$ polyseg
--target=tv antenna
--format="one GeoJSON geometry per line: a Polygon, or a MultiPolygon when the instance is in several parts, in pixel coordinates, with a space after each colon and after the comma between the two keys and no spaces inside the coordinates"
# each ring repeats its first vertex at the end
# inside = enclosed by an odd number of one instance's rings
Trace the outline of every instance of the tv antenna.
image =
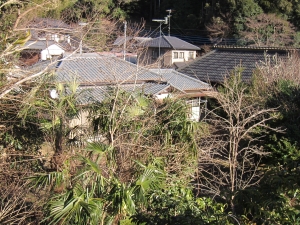
{"type": "Polygon", "coordinates": [[[168,36],[170,36],[170,23],[171,13],[175,10],[169,9],[165,11],[169,13],[167,16],[168,22],[168,36]]]}
{"type": "Polygon", "coordinates": [[[159,51],[158,55],[159,61],[158,59],[159,63],[159,70],[161,66],[160,63],[161,65],[160,60],[160,54],[161,38],[161,32],[162,34],[161,30],[161,26],[164,22],[164,24],[168,24],[168,17],[163,18],[165,19],[152,19],[153,22],[158,22],[160,23],[159,28],[160,28],[159,35],[159,51]]]}

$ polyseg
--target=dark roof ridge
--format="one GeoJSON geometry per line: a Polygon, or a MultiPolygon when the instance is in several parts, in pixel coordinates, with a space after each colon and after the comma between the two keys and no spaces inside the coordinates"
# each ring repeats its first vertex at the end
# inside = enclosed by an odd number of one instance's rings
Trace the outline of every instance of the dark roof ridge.
{"type": "Polygon", "coordinates": [[[198,61],[212,54],[218,50],[213,50],[208,53],[203,55],[203,56],[196,58],[196,59],[186,63],[185,65],[177,69],[179,70],[176,70],[180,72],[180,70],[185,68],[198,61]]]}
{"type": "Polygon", "coordinates": [[[214,45],[213,47],[214,49],[218,49],[223,50],[221,49],[234,50],[232,49],[239,50],[279,50],[283,51],[292,50],[300,50],[300,48],[292,47],[287,47],[283,46],[281,47],[279,46],[275,47],[269,46],[271,47],[255,46],[246,46],[228,45],[214,45]]]}

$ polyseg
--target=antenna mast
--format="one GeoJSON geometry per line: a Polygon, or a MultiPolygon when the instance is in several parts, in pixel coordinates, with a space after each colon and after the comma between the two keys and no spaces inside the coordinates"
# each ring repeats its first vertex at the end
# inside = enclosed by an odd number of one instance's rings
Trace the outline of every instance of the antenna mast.
{"type": "Polygon", "coordinates": [[[169,9],[165,11],[169,13],[167,16],[168,20],[168,36],[170,36],[170,21],[172,10],[173,9],[169,9]]]}
{"type": "Polygon", "coordinates": [[[161,66],[160,60],[160,56],[161,40],[161,32],[162,34],[161,29],[161,27],[162,23],[167,24],[168,24],[168,19],[166,16],[165,19],[155,19],[151,20],[154,22],[158,22],[160,23],[159,28],[160,26],[159,39],[159,49],[158,58],[159,60],[158,59],[159,66],[159,70],[161,66]]]}
{"type": "Polygon", "coordinates": [[[126,39],[127,25],[127,21],[124,21],[124,44],[123,55],[123,59],[126,60],[126,39]]]}

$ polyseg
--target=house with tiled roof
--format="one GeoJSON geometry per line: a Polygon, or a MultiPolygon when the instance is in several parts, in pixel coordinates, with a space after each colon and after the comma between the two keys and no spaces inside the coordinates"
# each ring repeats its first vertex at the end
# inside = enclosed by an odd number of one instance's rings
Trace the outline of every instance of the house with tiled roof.
{"type": "MultiPolygon", "coordinates": [[[[149,70],[121,59],[116,57],[101,56],[95,53],[85,53],[81,54],[74,54],[61,59],[56,69],[56,80],[61,83],[70,83],[75,77],[79,85],[78,91],[80,92],[79,99],[80,104],[89,104],[95,102],[102,102],[110,93],[111,88],[117,88],[131,92],[136,91],[159,100],[169,97],[179,98],[184,97],[190,99],[197,99],[198,105],[193,105],[194,111],[199,113],[200,103],[202,98],[210,94],[212,90],[211,86],[206,83],[190,77],[171,69],[165,70],[161,69],[157,70],[149,70]]],[[[199,120],[200,115],[194,115],[193,119],[199,120]]]]}
{"type": "Polygon", "coordinates": [[[84,53],[82,54],[73,54],[60,60],[56,70],[57,78],[58,82],[71,82],[75,75],[80,85],[85,87],[98,86],[110,86],[114,85],[118,86],[132,84],[137,85],[153,83],[154,84],[167,84],[170,90],[165,90],[166,85],[161,90],[161,92],[151,93],[156,95],[157,98],[160,93],[172,93],[188,94],[198,96],[205,96],[207,92],[211,90],[211,88],[208,84],[180,73],[174,70],[169,69],[167,70],[160,69],[156,70],[149,70],[116,57],[102,56],[96,53],[84,53]]]}
{"type": "Polygon", "coordinates": [[[48,18],[42,18],[36,17],[38,18],[35,18],[29,22],[27,27],[30,31],[31,33],[32,39],[37,40],[53,40],[57,42],[64,41],[69,37],[69,35],[73,33],[78,25],[74,24],[70,25],[66,23],[61,20],[52,19],[48,18]]]}
{"type": "Polygon", "coordinates": [[[31,39],[24,44],[25,45],[21,47],[20,57],[20,61],[21,61],[23,65],[30,66],[40,61],[45,61],[53,58],[54,57],[61,56],[66,53],[71,53],[77,51],[88,52],[93,50],[89,48],[80,42],[80,40],[73,38],[71,42],[70,38],[65,41],[62,41],[58,42],[55,40],[37,40],[31,39]]]}
{"type": "Polygon", "coordinates": [[[82,36],[83,28],[86,24],[85,23],[73,24],[68,24],[60,20],[51,19],[47,18],[35,18],[29,22],[27,28],[30,34],[30,40],[22,47],[21,56],[21,60],[23,64],[29,66],[40,61],[47,60],[55,56],[63,54],[66,52],[73,52],[77,50],[83,52],[89,52],[94,50],[84,45],[80,37],[82,36]]]}
{"type": "Polygon", "coordinates": [[[290,51],[295,51],[295,49],[283,48],[276,48],[272,47],[268,48],[264,47],[245,47],[223,46],[216,46],[213,51],[212,51],[190,63],[189,62],[185,63],[182,67],[178,68],[178,71],[196,79],[206,82],[213,83],[222,83],[224,80],[224,78],[229,76],[235,68],[240,67],[242,68],[242,80],[246,82],[250,82],[253,74],[256,69],[258,64],[267,62],[265,60],[272,61],[279,57],[287,57],[290,51]]]}
{"type": "Polygon", "coordinates": [[[65,52],[66,48],[62,45],[52,40],[28,40],[22,48],[22,50],[20,53],[20,61],[25,65],[30,66],[38,62],[39,61],[44,61],[52,58],[58,56],[63,55],[65,52]]]}
{"type": "Polygon", "coordinates": [[[176,37],[170,36],[162,36],[150,39],[139,44],[142,49],[140,51],[138,55],[139,59],[139,63],[143,65],[149,65],[157,63],[158,67],[173,67],[175,63],[181,63],[190,61],[195,59],[198,51],[200,51],[200,48],[194,45],[180,39],[176,37]]]}
{"type": "Polygon", "coordinates": [[[122,51],[123,49],[124,44],[126,44],[126,47],[129,47],[130,50],[133,48],[137,49],[136,48],[136,45],[138,45],[142,43],[153,39],[150,37],[140,37],[126,36],[128,37],[123,36],[119,36],[114,42],[112,45],[122,51]],[[129,42],[129,46],[128,45],[129,42]]]}

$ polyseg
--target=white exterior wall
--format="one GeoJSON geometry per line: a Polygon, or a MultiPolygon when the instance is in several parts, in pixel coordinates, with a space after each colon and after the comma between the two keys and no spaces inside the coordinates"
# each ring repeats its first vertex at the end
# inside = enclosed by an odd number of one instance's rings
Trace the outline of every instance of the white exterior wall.
{"type": "Polygon", "coordinates": [[[170,96],[170,94],[168,93],[163,93],[165,94],[161,94],[155,95],[155,97],[156,99],[161,100],[170,96]]]}
{"type": "Polygon", "coordinates": [[[41,60],[46,60],[52,57],[53,56],[60,55],[64,53],[65,51],[61,48],[55,44],[54,44],[52,45],[51,45],[47,48],[41,51],[41,60]]]}
{"type": "Polygon", "coordinates": [[[191,114],[190,119],[194,121],[199,121],[200,119],[200,106],[192,106],[191,109],[191,114]]]}
{"type": "Polygon", "coordinates": [[[175,62],[185,62],[189,60],[189,52],[193,52],[193,56],[192,59],[195,59],[196,57],[196,51],[179,50],[178,50],[172,50],[172,65],[175,62]],[[183,52],[184,53],[184,57],[183,58],[179,58],[180,56],[180,52],[183,52]],[[174,58],[174,52],[177,52],[178,54],[178,58],[174,58]]]}

